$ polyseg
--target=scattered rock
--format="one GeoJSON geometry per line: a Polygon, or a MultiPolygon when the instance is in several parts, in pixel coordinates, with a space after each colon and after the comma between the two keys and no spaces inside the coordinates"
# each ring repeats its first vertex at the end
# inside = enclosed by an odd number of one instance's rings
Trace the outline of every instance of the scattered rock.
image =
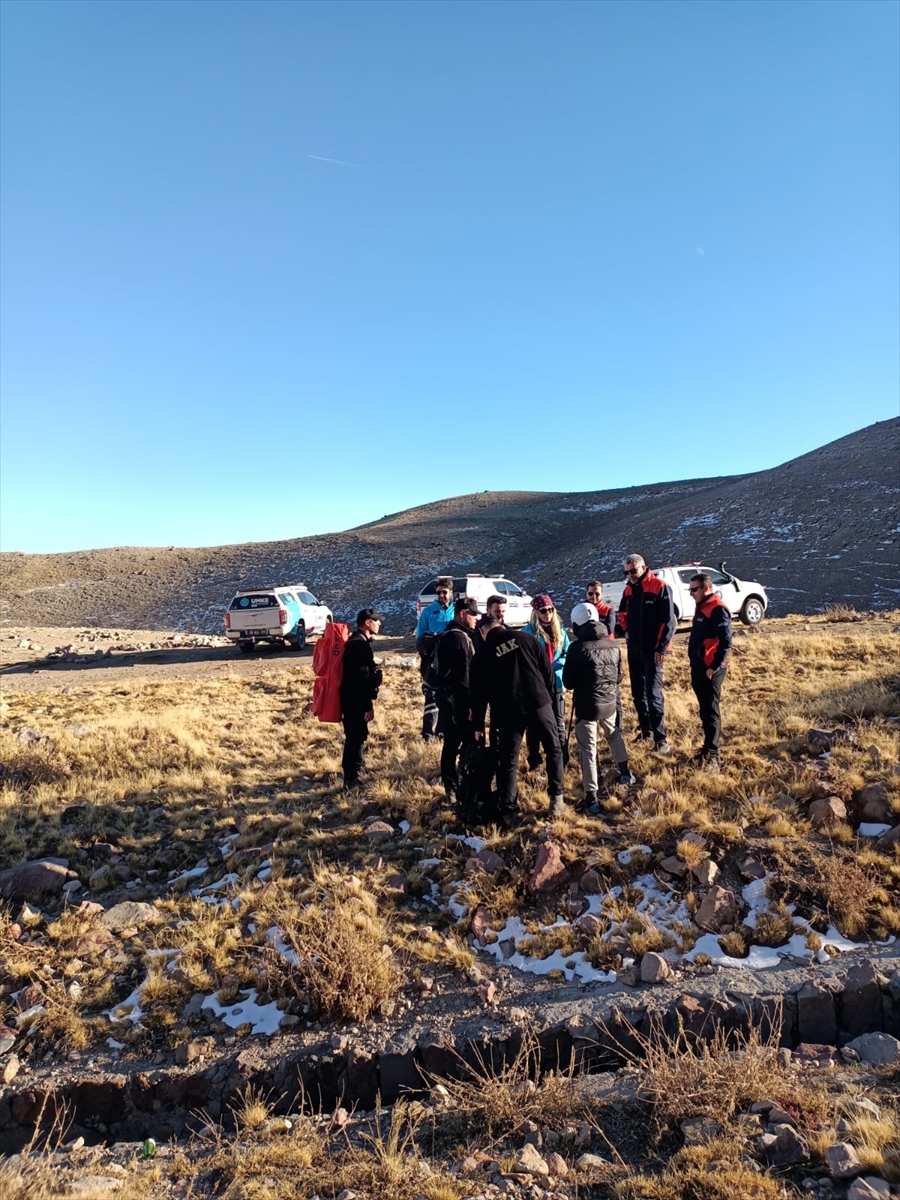
{"type": "Polygon", "coordinates": [[[794,1165],[803,1161],[808,1157],[807,1145],[792,1126],[780,1125],[777,1132],[763,1133],[758,1140],[759,1147],[769,1165],[778,1168],[794,1165]]]}
{"type": "Polygon", "coordinates": [[[724,925],[733,925],[737,914],[736,900],[733,892],[728,889],[714,885],[707,894],[695,914],[695,922],[700,928],[710,932],[721,932],[724,925]]]}
{"type": "Polygon", "coordinates": [[[594,1169],[607,1167],[609,1164],[602,1156],[591,1153],[583,1153],[576,1161],[575,1165],[577,1170],[582,1171],[588,1171],[594,1169]]]}
{"type": "Polygon", "coordinates": [[[96,891],[106,890],[113,885],[114,877],[112,865],[104,864],[92,873],[89,879],[89,886],[91,890],[96,891]]]}
{"type": "Polygon", "coordinates": [[[693,872],[699,884],[704,887],[711,887],[719,873],[719,866],[711,859],[707,859],[699,865],[693,872]]]}
{"type": "Polygon", "coordinates": [[[827,751],[832,749],[837,743],[848,739],[851,735],[847,729],[841,728],[829,731],[812,727],[807,734],[807,739],[811,747],[820,751],[827,751]]]}
{"type": "Polygon", "coordinates": [[[487,935],[490,928],[490,920],[488,910],[483,906],[479,906],[473,915],[471,930],[474,936],[481,945],[487,945],[487,935]]]}
{"type": "Polygon", "coordinates": [[[585,894],[592,895],[601,893],[603,890],[603,881],[599,872],[593,869],[589,869],[582,874],[580,881],[580,887],[585,894]]]}
{"type": "Polygon", "coordinates": [[[113,949],[119,945],[118,941],[111,931],[103,927],[90,930],[74,939],[68,946],[78,957],[90,958],[113,949]]]}
{"type": "Polygon", "coordinates": [[[884,782],[876,782],[867,785],[854,794],[854,801],[857,811],[858,819],[863,822],[882,823],[890,823],[894,815],[890,800],[890,795],[884,782]]]}
{"type": "Polygon", "coordinates": [[[519,1152],[515,1169],[533,1175],[546,1176],[550,1174],[550,1167],[533,1144],[526,1143],[519,1152]]]}
{"type": "Polygon", "coordinates": [[[699,1116],[685,1120],[681,1124],[681,1130],[687,1145],[698,1145],[713,1140],[721,1131],[720,1123],[709,1117],[699,1116]]]}
{"type": "Polygon", "coordinates": [[[540,846],[537,854],[535,868],[528,882],[528,891],[533,892],[549,892],[556,891],[569,883],[569,874],[563,863],[560,849],[553,841],[547,841],[540,846]]]}
{"type": "Polygon", "coordinates": [[[558,1152],[552,1151],[545,1155],[545,1160],[552,1176],[561,1178],[567,1175],[569,1169],[565,1159],[558,1152]]]}
{"type": "Polygon", "coordinates": [[[466,873],[472,874],[478,871],[483,871],[489,874],[495,874],[504,867],[504,859],[498,854],[488,848],[484,848],[466,862],[465,869],[466,873]]]}
{"type": "Polygon", "coordinates": [[[110,1193],[118,1191],[122,1187],[123,1181],[121,1177],[102,1175],[91,1175],[82,1177],[69,1183],[68,1188],[69,1193],[73,1195],[83,1195],[88,1196],[98,1193],[110,1193]]]}
{"type": "Polygon", "coordinates": [[[643,955],[640,971],[641,981],[648,984],[662,983],[671,975],[670,965],[661,954],[654,952],[648,952],[643,955]]]}
{"type": "Polygon", "coordinates": [[[886,1200],[890,1195],[890,1186],[885,1180],[874,1176],[866,1176],[855,1179],[851,1184],[847,1194],[847,1200],[886,1200]]]}
{"type": "Polygon", "coordinates": [[[68,870],[68,859],[40,859],[19,864],[0,872],[0,899],[15,900],[28,900],[44,895],[59,895],[68,881],[76,877],[75,872],[68,870]]]}
{"type": "Polygon", "coordinates": [[[385,879],[384,886],[385,892],[399,898],[406,897],[408,890],[408,879],[405,873],[392,874],[385,879]]]}
{"type": "Polygon", "coordinates": [[[860,1061],[868,1065],[891,1065],[900,1061],[900,1040],[888,1034],[877,1032],[870,1032],[862,1035],[847,1043],[846,1049],[854,1051],[858,1056],[860,1061]]]}
{"type": "Polygon", "coordinates": [[[807,815],[814,829],[823,828],[845,820],[847,816],[847,809],[845,803],[838,796],[831,796],[826,798],[815,800],[810,804],[807,815]]]}
{"type": "Polygon", "coordinates": [[[678,877],[682,877],[687,874],[688,868],[677,856],[671,856],[663,859],[660,863],[660,868],[668,874],[678,877]]]}
{"type": "Polygon", "coordinates": [[[3,1057],[2,1065],[0,1065],[0,1080],[5,1085],[10,1084],[18,1074],[21,1066],[20,1060],[17,1055],[13,1053],[3,1057]]]}
{"type": "Polygon", "coordinates": [[[852,1144],[845,1142],[838,1142],[825,1149],[824,1155],[832,1177],[839,1179],[849,1179],[861,1174],[864,1168],[852,1144]]]}
{"type": "Polygon", "coordinates": [[[395,832],[394,828],[386,822],[381,820],[376,820],[367,826],[364,832],[365,837],[374,843],[390,840],[394,836],[395,832]]]}
{"type": "Polygon", "coordinates": [[[159,923],[161,919],[159,914],[154,906],[146,902],[124,901],[108,909],[100,918],[100,924],[107,929],[117,933],[129,927],[141,928],[150,925],[159,923]]]}

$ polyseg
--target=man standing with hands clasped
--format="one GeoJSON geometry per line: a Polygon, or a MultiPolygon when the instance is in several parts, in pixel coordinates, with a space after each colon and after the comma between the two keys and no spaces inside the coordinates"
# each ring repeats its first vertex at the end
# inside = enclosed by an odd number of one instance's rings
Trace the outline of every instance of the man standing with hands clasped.
{"type": "Polygon", "coordinates": [[[674,604],[670,587],[650,571],[641,555],[632,554],[624,559],[624,571],[627,581],[618,610],[618,623],[625,631],[627,642],[627,656],[632,694],[640,728],[637,741],[653,737],[655,754],[666,755],[671,753],[666,734],[662,685],[663,664],[676,628],[674,604]]]}
{"type": "Polygon", "coordinates": [[[688,645],[692,687],[697,698],[704,735],[703,746],[693,760],[714,773],[720,768],[718,754],[721,730],[720,697],[732,644],[732,629],[729,609],[714,591],[710,576],[704,572],[692,575],[689,588],[696,607],[688,645]]]}
{"type": "Polygon", "coordinates": [[[363,748],[368,736],[368,727],[374,716],[373,706],[382,682],[382,670],[375,662],[371,641],[380,629],[382,619],[376,608],[368,607],[357,614],[356,629],[346,642],[343,658],[343,673],[340,688],[342,719],[345,736],[342,764],[345,789],[357,787],[363,764],[363,748]]]}

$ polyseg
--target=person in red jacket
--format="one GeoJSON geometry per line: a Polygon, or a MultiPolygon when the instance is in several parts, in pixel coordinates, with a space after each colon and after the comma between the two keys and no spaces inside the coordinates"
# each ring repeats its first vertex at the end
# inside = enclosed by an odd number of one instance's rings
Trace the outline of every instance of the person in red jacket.
{"type": "Polygon", "coordinates": [[[662,685],[663,664],[677,625],[671,588],[650,571],[642,555],[632,554],[625,558],[623,566],[627,581],[618,610],[618,623],[625,633],[632,694],[640,728],[638,740],[653,738],[655,754],[669,755],[670,749],[666,734],[662,685]]]}
{"type": "Polygon", "coordinates": [[[721,731],[720,698],[732,643],[731,615],[728,608],[719,595],[714,592],[710,576],[704,572],[691,576],[689,588],[696,607],[688,645],[688,650],[692,687],[697,697],[704,734],[704,745],[695,757],[695,761],[713,772],[719,769],[719,746],[721,731]]]}

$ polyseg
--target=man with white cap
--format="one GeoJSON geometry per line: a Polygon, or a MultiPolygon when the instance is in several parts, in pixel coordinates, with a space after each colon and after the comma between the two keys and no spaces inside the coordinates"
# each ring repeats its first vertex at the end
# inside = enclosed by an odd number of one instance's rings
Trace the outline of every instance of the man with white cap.
{"type": "Polygon", "coordinates": [[[628,754],[621,731],[616,725],[616,710],[618,691],[623,674],[620,644],[610,637],[595,605],[583,602],[576,605],[571,614],[571,622],[576,641],[570,645],[563,672],[563,684],[573,694],[576,742],[581,763],[584,795],[581,807],[590,809],[597,801],[598,786],[597,747],[598,725],[602,729],[619,772],[619,783],[633,784],[635,780],[629,769],[628,754]]]}

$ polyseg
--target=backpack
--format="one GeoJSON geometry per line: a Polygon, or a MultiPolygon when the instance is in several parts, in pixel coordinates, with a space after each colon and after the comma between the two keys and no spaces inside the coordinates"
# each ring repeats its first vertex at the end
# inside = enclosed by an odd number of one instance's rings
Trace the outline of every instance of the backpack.
{"type": "Polygon", "coordinates": [[[339,723],[341,719],[340,687],[343,673],[343,657],[345,645],[350,635],[349,625],[342,623],[332,622],[327,624],[323,634],[316,643],[313,658],[314,683],[312,712],[322,722],[339,723]]]}
{"type": "Polygon", "coordinates": [[[496,751],[483,743],[476,742],[465,745],[459,759],[459,781],[456,791],[456,815],[464,826],[475,826],[488,824],[497,821],[500,816],[498,795],[493,785],[497,767],[498,756],[496,751]]]}
{"type": "Polygon", "coordinates": [[[416,648],[420,658],[419,668],[423,683],[428,689],[437,690],[441,685],[441,674],[438,659],[438,647],[441,634],[429,631],[424,633],[417,639],[416,648]]]}

